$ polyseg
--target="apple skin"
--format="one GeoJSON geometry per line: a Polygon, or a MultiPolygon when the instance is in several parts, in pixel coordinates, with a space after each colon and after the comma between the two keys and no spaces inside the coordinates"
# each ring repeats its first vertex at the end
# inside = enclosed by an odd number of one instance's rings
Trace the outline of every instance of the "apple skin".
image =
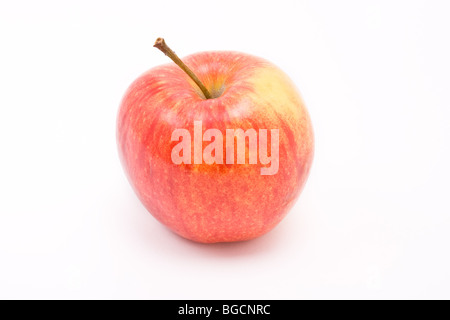
{"type": "MultiPolygon", "coordinates": [[[[312,126],[308,112],[300,95],[290,79],[278,68],[264,59],[238,52],[221,51],[197,53],[182,59],[216,98],[206,99],[192,80],[177,66],[173,63],[156,67],[146,72],[131,84],[121,102],[117,123],[117,139],[120,158],[127,176],[138,197],[150,213],[163,224],[182,237],[198,242],[207,243],[241,241],[256,238],[270,231],[283,219],[298,197],[307,179],[313,159],[314,143],[312,126]],[[193,123],[201,119],[204,131],[209,128],[219,129],[225,135],[225,129],[279,129],[279,171],[273,175],[261,175],[261,163],[248,165],[248,153],[246,164],[173,164],[171,157],[172,148],[179,142],[171,140],[171,133],[178,128],[186,128],[193,135],[193,123]]],[[[203,148],[210,143],[203,141],[203,148]]]]}

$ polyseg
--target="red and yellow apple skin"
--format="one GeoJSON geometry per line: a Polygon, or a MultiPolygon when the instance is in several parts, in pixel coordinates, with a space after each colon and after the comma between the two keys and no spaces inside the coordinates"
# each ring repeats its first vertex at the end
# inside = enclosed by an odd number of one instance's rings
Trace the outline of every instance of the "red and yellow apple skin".
{"type": "MultiPolygon", "coordinates": [[[[269,62],[258,57],[236,52],[202,52],[182,59],[198,77],[215,98],[205,99],[199,88],[180,68],[173,63],[156,67],[143,74],[131,84],[122,100],[117,120],[117,136],[120,158],[128,179],[142,203],[155,218],[182,237],[198,242],[207,243],[241,241],[259,237],[272,229],[283,219],[298,197],[307,179],[313,159],[314,143],[311,121],[302,99],[292,82],[282,71],[269,62]],[[172,149],[179,142],[170,140],[174,129],[185,128],[193,135],[193,121],[202,121],[203,132],[210,128],[218,129],[223,133],[225,146],[225,129],[269,129],[279,129],[279,171],[273,175],[261,175],[261,164],[248,164],[248,151],[245,164],[199,164],[173,164],[171,156],[172,149]]],[[[210,142],[203,142],[204,149],[210,142]]]]}

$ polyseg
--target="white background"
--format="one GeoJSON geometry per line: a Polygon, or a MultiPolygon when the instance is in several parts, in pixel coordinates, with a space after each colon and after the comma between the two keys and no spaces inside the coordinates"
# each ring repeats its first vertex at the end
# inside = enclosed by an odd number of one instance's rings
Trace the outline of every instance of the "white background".
{"type": "Polygon", "coordinates": [[[0,1],[0,298],[81,298],[222,299],[405,298],[450,298],[450,187],[450,41],[450,3],[446,1],[147,1],[0,1]],[[316,155],[308,184],[293,210],[275,230],[256,240],[243,243],[208,245],[196,244],[174,235],[147,213],[134,194],[119,163],[115,139],[115,123],[119,102],[129,84],[145,70],[169,60],[151,45],[162,35],[180,56],[206,50],[237,50],[267,58],[282,68],[296,82],[309,108],[316,135],[316,155]]]}

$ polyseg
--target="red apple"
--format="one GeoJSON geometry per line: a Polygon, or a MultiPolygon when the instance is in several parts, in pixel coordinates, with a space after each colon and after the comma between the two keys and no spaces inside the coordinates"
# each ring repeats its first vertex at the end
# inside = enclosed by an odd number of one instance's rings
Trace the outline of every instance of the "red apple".
{"type": "Polygon", "coordinates": [[[285,216],[298,197],[307,179],[313,159],[314,140],[310,118],[300,95],[291,81],[281,70],[266,60],[243,53],[222,51],[196,53],[182,60],[193,72],[211,96],[208,100],[202,91],[186,72],[173,63],[156,67],[146,72],[130,85],[121,103],[117,124],[117,137],[120,157],[127,176],[137,195],[149,212],[159,221],[178,234],[188,239],[205,243],[240,241],[258,237],[273,229],[285,216]],[[248,134],[245,140],[245,164],[239,163],[239,137],[230,139],[227,135],[227,129],[242,133],[255,132],[260,137],[266,131],[268,138],[267,147],[259,140],[257,149],[251,144],[252,136],[248,134]],[[272,163],[262,161],[264,146],[272,157],[272,163]],[[207,163],[207,156],[214,141],[217,148],[210,154],[216,161],[207,163]],[[214,134],[222,133],[222,142],[218,135],[204,135],[208,129],[215,129],[214,134]],[[278,142],[272,135],[276,129],[279,136],[278,142]],[[183,136],[177,133],[186,132],[191,136],[183,136]],[[180,152],[182,144],[186,147],[180,152]]]}

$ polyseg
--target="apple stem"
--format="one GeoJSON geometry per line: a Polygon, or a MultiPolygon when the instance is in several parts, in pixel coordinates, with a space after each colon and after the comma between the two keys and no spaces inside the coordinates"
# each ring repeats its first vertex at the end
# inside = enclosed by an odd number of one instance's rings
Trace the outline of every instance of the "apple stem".
{"type": "Polygon", "coordinates": [[[206,99],[211,99],[212,97],[210,93],[199,79],[175,53],[165,42],[166,41],[162,38],[158,38],[155,43],[154,46],[160,50],[174,62],[194,81],[201,90],[204,95],[206,99]]]}

